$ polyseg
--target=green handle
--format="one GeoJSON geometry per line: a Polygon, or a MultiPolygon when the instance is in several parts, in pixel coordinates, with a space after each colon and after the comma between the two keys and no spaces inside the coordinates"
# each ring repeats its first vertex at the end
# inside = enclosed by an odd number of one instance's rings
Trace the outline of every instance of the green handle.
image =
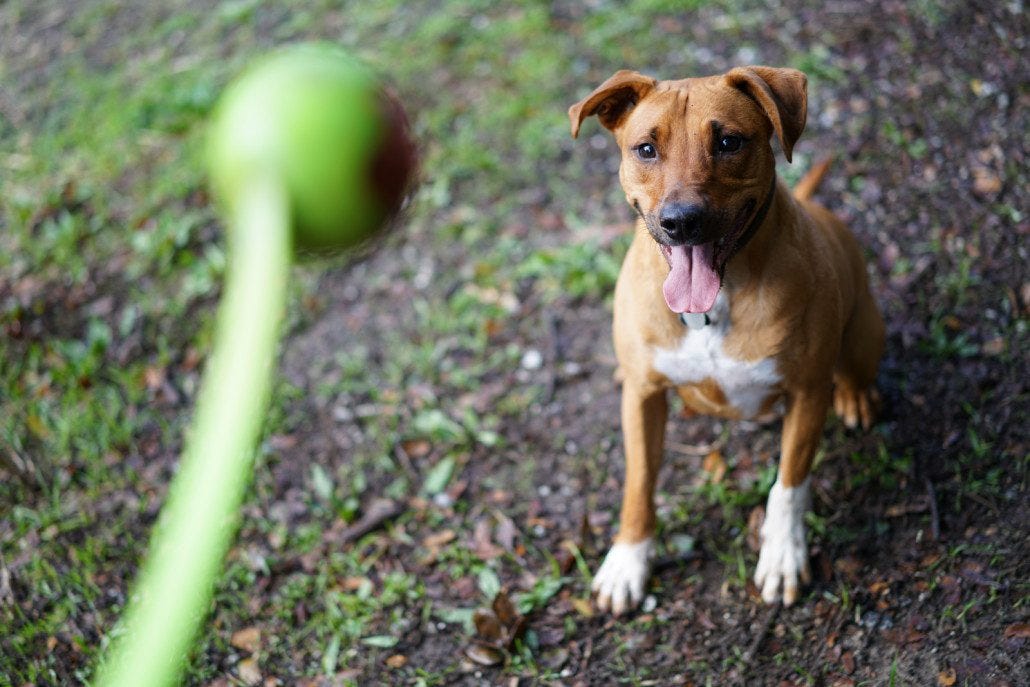
{"type": "Polygon", "coordinates": [[[176,684],[198,626],[208,613],[214,584],[237,526],[240,505],[249,478],[269,394],[279,329],[284,309],[291,251],[287,202],[281,183],[272,178],[248,186],[236,208],[233,226],[247,229],[230,231],[231,249],[222,301],[218,314],[214,351],[205,373],[194,421],[194,433],[188,438],[179,473],[174,480],[153,539],[152,548],[125,617],[122,633],[114,641],[109,660],[103,663],[96,684],[102,687],[160,687],[176,684]]]}

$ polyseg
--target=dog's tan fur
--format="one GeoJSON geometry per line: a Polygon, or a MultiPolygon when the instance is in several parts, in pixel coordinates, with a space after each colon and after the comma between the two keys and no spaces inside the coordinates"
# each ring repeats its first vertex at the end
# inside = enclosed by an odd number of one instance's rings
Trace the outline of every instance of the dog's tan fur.
{"type": "MultiPolygon", "coordinates": [[[[792,192],[776,179],[771,136],[776,135],[788,160],[806,122],[806,78],[796,70],[753,66],[706,78],[658,81],[633,71],[620,71],[568,110],[574,137],[584,119],[594,114],[613,133],[622,155],[619,177],[629,203],[640,213],[639,227],[621,270],[615,292],[613,333],[622,379],[622,424],[627,461],[620,529],[615,542],[633,543],[650,539],[655,531],[654,486],[662,458],[667,412],[667,389],[674,387],[690,411],[734,419],[742,417],[713,377],[677,388],[655,365],[655,350],[676,348],[686,329],[662,298],[662,284],[670,268],[653,239],[656,213],[670,202],[700,203],[728,218],[743,216],[773,189],[768,211],[750,240],[726,264],[721,289],[729,299],[730,324],[722,353],[741,362],[773,359],[782,382],[761,402],[761,415],[781,400],[786,401],[778,481],[785,487],[796,487],[806,480],[831,403],[848,426],[870,426],[877,396],[873,385],[884,344],[884,325],[868,287],[864,262],[857,241],[833,214],[808,199],[826,168],[816,169],[792,192]],[[717,131],[730,131],[746,142],[732,154],[713,153],[717,131]],[[642,162],[633,149],[644,141],[651,141],[660,153],[657,163],[642,162]]],[[[797,595],[797,580],[784,580],[784,597],[789,604],[797,595]]]]}

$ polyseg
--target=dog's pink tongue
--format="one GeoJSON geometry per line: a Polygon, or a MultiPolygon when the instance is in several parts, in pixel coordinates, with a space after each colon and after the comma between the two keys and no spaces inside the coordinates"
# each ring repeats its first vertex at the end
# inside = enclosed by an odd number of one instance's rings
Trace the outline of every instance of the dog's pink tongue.
{"type": "Polygon", "coordinates": [[[702,313],[711,310],[720,288],[720,278],[713,266],[713,258],[714,244],[708,243],[703,245],[689,246],[684,245],[672,247],[670,258],[671,269],[663,285],[663,293],[669,308],[674,312],[702,313]]]}

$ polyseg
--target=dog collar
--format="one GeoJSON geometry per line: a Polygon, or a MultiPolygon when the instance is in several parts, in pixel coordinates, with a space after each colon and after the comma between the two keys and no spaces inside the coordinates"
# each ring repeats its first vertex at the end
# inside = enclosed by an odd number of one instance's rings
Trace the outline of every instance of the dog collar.
{"type": "MultiPolygon", "coordinates": [[[[724,247],[729,253],[723,258],[717,257],[717,268],[721,279],[727,264],[749,242],[763,222],[771,206],[777,183],[777,178],[774,173],[769,190],[762,203],[755,212],[748,224],[736,235],[730,237],[730,244],[724,247]]],[[[717,251],[721,250],[718,243],[717,251]]]]}
{"type": "Polygon", "coordinates": [[[739,252],[751,239],[764,220],[771,206],[775,192],[777,179],[773,174],[772,182],[768,192],[762,204],[759,208],[738,240],[735,248],[733,254],[739,252]]]}

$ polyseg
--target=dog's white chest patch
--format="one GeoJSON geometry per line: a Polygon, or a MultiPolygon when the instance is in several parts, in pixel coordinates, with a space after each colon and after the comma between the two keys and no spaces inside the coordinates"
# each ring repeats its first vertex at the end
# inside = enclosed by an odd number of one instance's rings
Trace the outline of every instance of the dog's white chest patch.
{"type": "Polygon", "coordinates": [[[771,394],[782,379],[772,358],[750,361],[739,360],[724,354],[723,345],[729,331],[729,302],[723,291],[718,297],[710,313],[711,324],[695,329],[684,327],[684,335],[677,347],[672,349],[656,348],[653,363],[655,368],[675,384],[682,385],[698,383],[710,378],[718,384],[729,404],[738,410],[744,418],[754,417],[761,409],[763,401],[771,394]]]}

